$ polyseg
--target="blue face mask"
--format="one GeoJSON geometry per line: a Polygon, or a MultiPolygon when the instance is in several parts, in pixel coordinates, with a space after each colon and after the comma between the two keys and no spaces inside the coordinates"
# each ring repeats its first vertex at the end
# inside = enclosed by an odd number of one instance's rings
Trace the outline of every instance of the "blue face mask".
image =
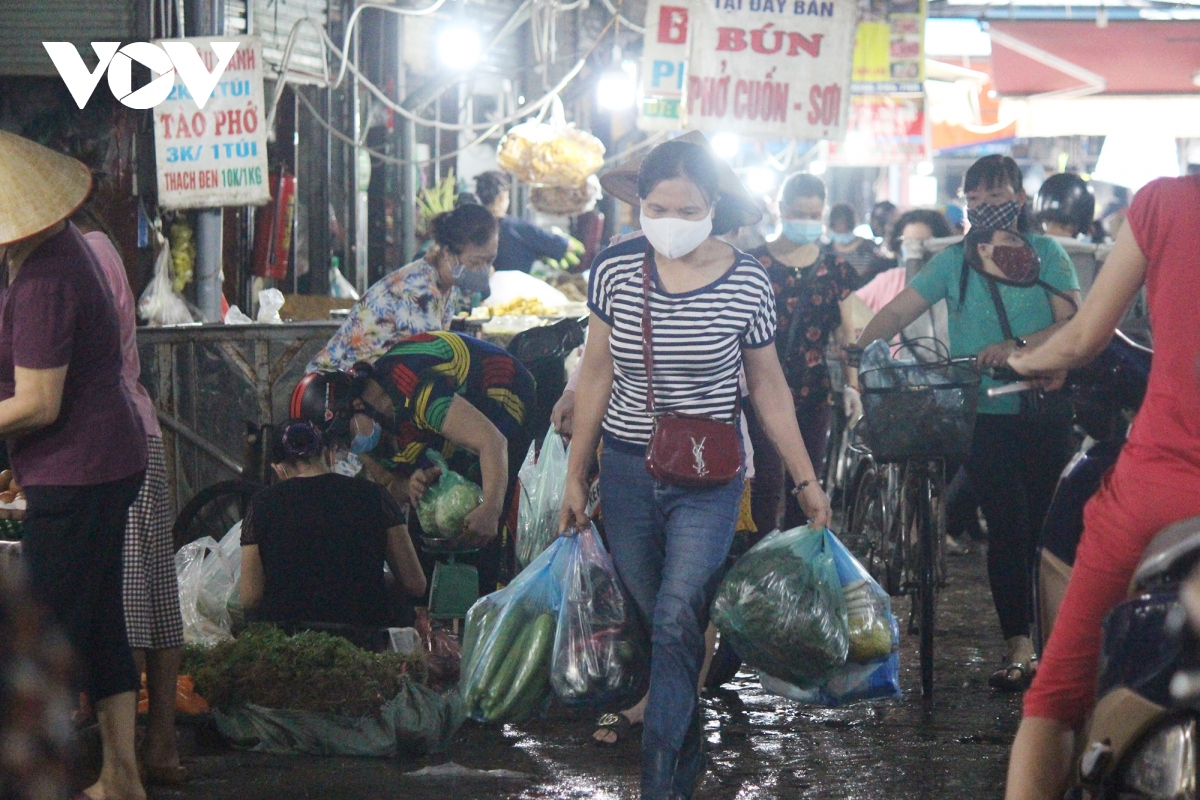
{"type": "Polygon", "coordinates": [[[837,233],[839,232],[830,232],[828,235],[832,242],[841,245],[849,245],[857,238],[853,232],[837,233]]]}
{"type": "Polygon", "coordinates": [[[352,440],[350,448],[351,452],[355,454],[364,454],[372,452],[378,445],[381,439],[382,429],[379,422],[372,420],[372,432],[369,434],[355,434],[352,440]]]}
{"type": "Polygon", "coordinates": [[[824,225],[820,220],[802,219],[800,220],[782,220],[782,235],[793,243],[801,245],[816,242],[824,232],[824,225]]]}
{"type": "Polygon", "coordinates": [[[490,267],[482,270],[469,269],[460,262],[452,270],[452,277],[455,285],[459,287],[465,294],[472,295],[478,293],[486,296],[490,294],[490,267]]]}

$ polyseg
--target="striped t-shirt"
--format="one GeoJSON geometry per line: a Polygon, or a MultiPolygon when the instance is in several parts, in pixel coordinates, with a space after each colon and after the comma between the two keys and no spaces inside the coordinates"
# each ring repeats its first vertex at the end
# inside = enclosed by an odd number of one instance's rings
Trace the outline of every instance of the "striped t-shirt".
{"type": "MultiPolygon", "coordinates": [[[[758,348],[773,344],[776,328],[775,304],[770,282],[763,268],[752,256],[737,251],[735,264],[721,277],[707,286],[685,293],[673,294],[663,291],[651,258],[652,290],[650,308],[653,327],[655,410],[730,419],[737,399],[742,348],[758,348]]],[[[611,397],[602,428],[619,440],[643,446],[649,443],[653,422],[646,410],[646,375],[643,359],[641,322],[643,299],[641,270],[647,247],[645,237],[636,237],[599,253],[591,270],[588,307],[611,328],[610,347],[614,363],[614,379],[611,397]]]]}

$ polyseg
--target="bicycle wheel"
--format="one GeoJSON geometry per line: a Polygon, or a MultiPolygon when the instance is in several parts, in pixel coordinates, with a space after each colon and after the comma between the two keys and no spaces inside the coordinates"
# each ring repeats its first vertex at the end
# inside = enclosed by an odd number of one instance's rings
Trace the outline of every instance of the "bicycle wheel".
{"type": "Polygon", "coordinates": [[[921,671],[922,696],[927,699],[932,697],[933,690],[934,666],[933,662],[936,609],[936,597],[939,586],[939,543],[937,539],[939,526],[934,512],[932,478],[928,466],[916,471],[921,473],[913,496],[915,501],[914,516],[917,538],[917,584],[914,596],[914,606],[917,611],[919,634],[919,656],[921,671]]]}
{"type": "Polygon", "coordinates": [[[173,527],[174,547],[176,551],[185,545],[207,535],[219,541],[235,523],[243,519],[252,497],[264,487],[260,484],[244,480],[229,480],[216,483],[197,493],[185,506],[177,517],[173,527]]]}
{"type": "Polygon", "coordinates": [[[878,466],[871,464],[865,466],[857,482],[849,532],[853,548],[868,571],[890,595],[899,595],[902,590],[902,559],[899,538],[896,534],[896,527],[889,522],[886,506],[886,477],[878,466]]]}

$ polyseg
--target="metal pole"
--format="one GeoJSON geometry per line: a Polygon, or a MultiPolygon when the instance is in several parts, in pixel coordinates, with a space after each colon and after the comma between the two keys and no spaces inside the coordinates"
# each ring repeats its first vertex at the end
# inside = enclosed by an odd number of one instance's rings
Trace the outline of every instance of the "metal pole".
{"type": "MultiPolygon", "coordinates": [[[[369,154],[359,145],[363,139],[362,101],[357,74],[353,84],[353,128],[356,145],[354,149],[354,171],[355,181],[354,188],[355,206],[354,219],[355,223],[354,242],[356,274],[355,278],[356,288],[360,295],[366,292],[369,286],[369,241],[368,220],[370,165],[369,154]]],[[[356,31],[354,46],[354,64],[357,69],[360,63],[362,35],[356,31]]]]}
{"type": "MultiPolygon", "coordinates": [[[[415,205],[417,184],[415,159],[416,143],[416,125],[410,120],[402,117],[397,120],[400,136],[400,158],[409,163],[399,164],[399,204],[401,263],[407,264],[414,259],[416,251],[415,205]]],[[[407,106],[408,78],[404,53],[399,59],[397,74],[397,98],[407,106]]],[[[401,16],[399,28],[399,42],[405,42],[406,22],[401,16]]]]}
{"type": "MultiPolygon", "coordinates": [[[[205,322],[221,322],[222,278],[221,274],[223,243],[223,208],[200,209],[197,215],[196,241],[197,245],[196,269],[197,275],[197,301],[205,322]]],[[[209,35],[222,35],[224,31],[224,20],[223,5],[219,0],[215,0],[206,8],[210,16],[207,27],[209,35]]]]}

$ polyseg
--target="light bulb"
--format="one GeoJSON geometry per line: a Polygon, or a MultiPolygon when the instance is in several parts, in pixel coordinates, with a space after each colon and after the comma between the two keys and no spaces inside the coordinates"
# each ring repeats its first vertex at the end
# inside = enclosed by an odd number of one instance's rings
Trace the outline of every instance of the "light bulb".
{"type": "Polygon", "coordinates": [[[613,66],[600,75],[597,85],[597,100],[600,107],[609,110],[623,110],[631,107],[635,104],[637,87],[636,76],[636,64],[632,61],[626,60],[619,63],[620,67],[613,66]]]}
{"type": "Polygon", "coordinates": [[[736,134],[725,132],[714,134],[711,140],[711,143],[714,153],[719,157],[726,160],[730,160],[736,157],[740,149],[740,139],[736,134]]]}
{"type": "Polygon", "coordinates": [[[768,167],[756,166],[745,170],[742,179],[744,186],[753,195],[766,195],[771,193],[776,185],[776,173],[768,167]]]}
{"type": "Polygon", "coordinates": [[[438,57],[444,65],[456,71],[469,70],[477,64],[481,53],[481,44],[478,32],[472,27],[462,24],[455,24],[440,32],[437,42],[438,57]]]}

